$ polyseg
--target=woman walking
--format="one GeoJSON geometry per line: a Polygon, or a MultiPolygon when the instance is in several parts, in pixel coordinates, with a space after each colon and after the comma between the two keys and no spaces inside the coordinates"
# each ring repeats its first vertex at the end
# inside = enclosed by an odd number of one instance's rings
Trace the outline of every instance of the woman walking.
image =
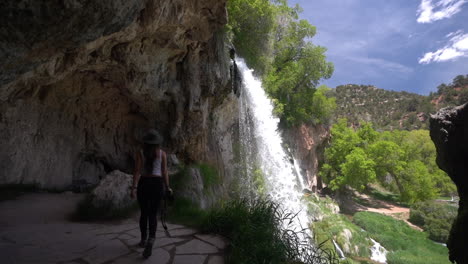
{"type": "Polygon", "coordinates": [[[166,153],[161,149],[162,137],[156,130],[149,130],[143,138],[143,148],[136,152],[135,163],[135,169],[133,177],[133,183],[131,191],[132,198],[137,198],[141,212],[139,224],[141,235],[141,239],[139,246],[145,248],[143,252],[143,257],[148,258],[152,253],[152,248],[155,238],[157,226],[157,214],[159,210],[159,205],[165,191],[173,192],[169,185],[169,181],[168,174],[166,153]]]}

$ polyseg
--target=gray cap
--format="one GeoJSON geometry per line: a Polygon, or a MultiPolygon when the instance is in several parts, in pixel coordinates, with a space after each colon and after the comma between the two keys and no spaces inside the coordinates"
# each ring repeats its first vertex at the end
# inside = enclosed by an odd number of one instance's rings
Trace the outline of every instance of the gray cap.
{"type": "Polygon", "coordinates": [[[148,130],[143,138],[143,142],[147,144],[159,145],[160,144],[163,142],[163,138],[159,132],[154,129],[149,129],[151,130],[148,130]]]}

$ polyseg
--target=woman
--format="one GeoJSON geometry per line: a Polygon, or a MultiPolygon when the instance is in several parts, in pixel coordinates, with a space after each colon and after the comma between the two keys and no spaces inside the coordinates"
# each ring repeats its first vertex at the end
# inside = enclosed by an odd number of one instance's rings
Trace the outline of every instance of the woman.
{"type": "Polygon", "coordinates": [[[157,215],[160,202],[166,190],[172,193],[172,189],[169,186],[169,182],[166,153],[161,150],[160,146],[162,142],[162,137],[156,130],[149,130],[143,138],[144,145],[142,150],[137,151],[135,159],[135,169],[133,177],[133,184],[131,188],[131,195],[134,199],[136,195],[141,211],[139,224],[141,235],[141,240],[138,246],[144,247],[143,256],[147,259],[152,253],[152,247],[155,239],[157,224],[157,215]],[[149,226],[149,238],[148,235],[148,224],[149,226]]]}

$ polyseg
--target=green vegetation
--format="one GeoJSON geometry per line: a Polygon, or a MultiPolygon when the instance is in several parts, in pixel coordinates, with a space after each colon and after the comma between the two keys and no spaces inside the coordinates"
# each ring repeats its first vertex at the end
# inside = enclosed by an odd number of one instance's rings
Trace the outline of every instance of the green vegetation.
{"type": "Polygon", "coordinates": [[[347,118],[351,124],[358,125],[363,119],[373,123],[376,128],[382,130],[407,129],[407,130],[428,128],[428,114],[435,112],[435,108],[431,103],[429,97],[403,91],[399,92],[379,89],[374,86],[366,85],[357,85],[349,84],[347,85],[341,85],[332,90],[331,95],[336,97],[336,102],[338,106],[335,115],[337,119],[342,118],[347,118]]]}
{"type": "Polygon", "coordinates": [[[453,79],[451,84],[442,84],[437,87],[438,91],[427,96],[420,95],[403,91],[399,92],[379,89],[374,86],[366,85],[358,85],[350,84],[337,86],[329,95],[336,97],[337,108],[335,112],[336,119],[347,118],[349,122],[357,126],[363,120],[373,123],[375,128],[379,130],[387,130],[402,129],[406,130],[421,129],[428,129],[428,124],[429,115],[444,107],[461,105],[468,102],[468,75],[459,75],[453,79]]]}
{"type": "Polygon", "coordinates": [[[169,204],[169,208],[167,212],[167,218],[172,222],[178,223],[189,226],[197,228],[201,227],[207,215],[207,212],[201,209],[190,200],[185,198],[176,196],[173,202],[169,204]]]}
{"type": "Polygon", "coordinates": [[[370,236],[380,243],[388,250],[390,251],[387,255],[387,262],[390,264],[434,264],[450,263],[448,259],[448,251],[446,247],[435,243],[429,239],[427,234],[410,228],[404,221],[396,220],[391,217],[375,213],[367,212],[358,212],[353,216],[353,221],[368,232],[370,236]]]}
{"type": "Polygon", "coordinates": [[[227,259],[227,263],[339,263],[338,258],[331,251],[321,247],[311,249],[309,253],[299,251],[298,237],[299,231],[287,230],[283,228],[284,221],[288,221],[292,215],[282,211],[277,203],[262,199],[249,202],[248,200],[238,199],[224,202],[206,211],[199,208],[189,200],[180,198],[175,200],[168,210],[168,218],[173,222],[198,228],[205,232],[217,233],[229,239],[231,247],[227,259]],[[299,258],[305,258],[305,262],[299,261],[299,258]]]}
{"type": "Polygon", "coordinates": [[[325,160],[320,173],[332,190],[338,190],[350,186],[360,191],[364,190],[369,184],[377,182],[391,191],[398,193],[401,201],[410,204],[419,201],[423,201],[435,198],[440,194],[449,195],[456,192],[456,187],[446,174],[438,168],[435,162],[436,154],[435,147],[430,139],[428,130],[398,131],[387,131],[379,133],[373,129],[371,123],[362,123],[360,127],[355,130],[349,127],[346,119],[340,119],[331,129],[332,140],[330,145],[325,151],[325,160]]]}
{"type": "Polygon", "coordinates": [[[307,247],[310,251],[301,252],[298,242],[298,231],[291,230],[283,228],[283,223],[286,223],[294,216],[281,210],[278,204],[267,200],[257,200],[250,202],[246,200],[234,200],[216,208],[212,209],[209,213],[202,227],[206,231],[220,234],[228,238],[232,246],[231,251],[228,257],[228,263],[338,263],[339,261],[334,253],[320,247],[314,248],[309,245],[301,245],[307,247]]]}
{"type": "Polygon", "coordinates": [[[453,80],[451,84],[442,84],[437,87],[437,93],[432,93],[428,96],[438,105],[439,108],[450,106],[460,105],[468,102],[468,75],[457,75],[453,80]]]}
{"type": "Polygon", "coordinates": [[[420,202],[415,204],[411,206],[410,215],[409,221],[421,227],[429,234],[429,238],[435,241],[443,243],[447,242],[450,231],[452,224],[455,219],[457,215],[457,207],[446,203],[437,202],[431,201],[426,202],[420,202]]]}
{"type": "Polygon", "coordinates": [[[221,179],[218,172],[216,168],[210,165],[201,163],[195,166],[199,168],[202,178],[203,178],[204,188],[208,188],[215,185],[220,183],[221,179]]]}
{"type": "Polygon", "coordinates": [[[346,256],[353,258],[354,257],[363,257],[370,258],[370,248],[372,245],[371,241],[367,237],[366,232],[362,232],[359,227],[352,223],[346,216],[339,214],[333,214],[323,219],[322,221],[314,222],[312,228],[313,228],[316,242],[326,241],[323,247],[334,251],[334,245],[329,239],[333,238],[344,252],[346,256]]]}
{"type": "Polygon", "coordinates": [[[338,207],[334,201],[328,197],[323,198],[313,195],[309,196],[304,196],[303,199],[306,203],[308,207],[308,214],[310,215],[323,217],[321,221],[312,222],[311,226],[316,244],[322,244],[322,248],[332,251],[336,251],[332,241],[333,239],[337,243],[344,252],[349,263],[354,263],[353,259],[357,260],[358,263],[369,260],[370,254],[369,248],[373,245],[367,237],[366,232],[361,231],[361,228],[357,226],[346,216],[337,213],[338,207]]]}
{"type": "Polygon", "coordinates": [[[254,186],[256,190],[257,195],[261,196],[262,197],[266,194],[265,179],[264,173],[263,172],[260,168],[256,168],[253,172],[252,174],[253,176],[253,180],[254,186]]]}
{"type": "Polygon", "coordinates": [[[379,186],[373,185],[370,189],[366,189],[366,191],[365,192],[374,198],[378,200],[386,201],[399,204],[398,203],[400,202],[400,195],[387,191],[383,189],[379,186]]]}
{"type": "Polygon", "coordinates": [[[255,70],[256,75],[263,79],[264,88],[275,104],[275,113],[280,117],[281,123],[286,126],[294,126],[303,122],[310,123],[326,123],[331,118],[331,114],[336,106],[334,100],[326,96],[327,88],[323,87],[317,90],[316,87],[321,79],[331,77],[333,70],[333,65],[326,61],[325,54],[326,48],[313,45],[310,39],[316,34],[316,28],[304,20],[299,20],[298,15],[301,10],[299,6],[289,7],[286,0],[229,0],[227,6],[229,17],[228,28],[232,35],[232,39],[238,53],[245,58],[247,64],[255,70]]]}
{"type": "Polygon", "coordinates": [[[79,202],[75,211],[70,217],[72,221],[101,221],[120,220],[125,219],[129,217],[138,211],[139,207],[136,201],[133,202],[127,206],[118,209],[114,207],[110,201],[97,207],[93,202],[93,196],[89,193],[83,200],[79,202]]]}

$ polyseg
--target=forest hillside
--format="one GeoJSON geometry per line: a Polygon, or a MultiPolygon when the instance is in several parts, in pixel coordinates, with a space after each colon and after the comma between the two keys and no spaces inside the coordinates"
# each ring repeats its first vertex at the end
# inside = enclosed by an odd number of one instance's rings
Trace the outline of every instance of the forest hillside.
{"type": "Polygon", "coordinates": [[[352,124],[357,125],[362,121],[372,122],[377,130],[386,130],[403,129],[407,130],[420,129],[428,129],[428,123],[429,115],[444,107],[459,105],[468,102],[468,75],[459,75],[453,79],[452,83],[448,84],[442,84],[437,87],[437,92],[431,93],[427,96],[401,91],[400,92],[381,89],[371,85],[357,85],[353,84],[341,85],[330,91],[330,95],[336,98],[336,118],[347,118],[352,124]]]}

